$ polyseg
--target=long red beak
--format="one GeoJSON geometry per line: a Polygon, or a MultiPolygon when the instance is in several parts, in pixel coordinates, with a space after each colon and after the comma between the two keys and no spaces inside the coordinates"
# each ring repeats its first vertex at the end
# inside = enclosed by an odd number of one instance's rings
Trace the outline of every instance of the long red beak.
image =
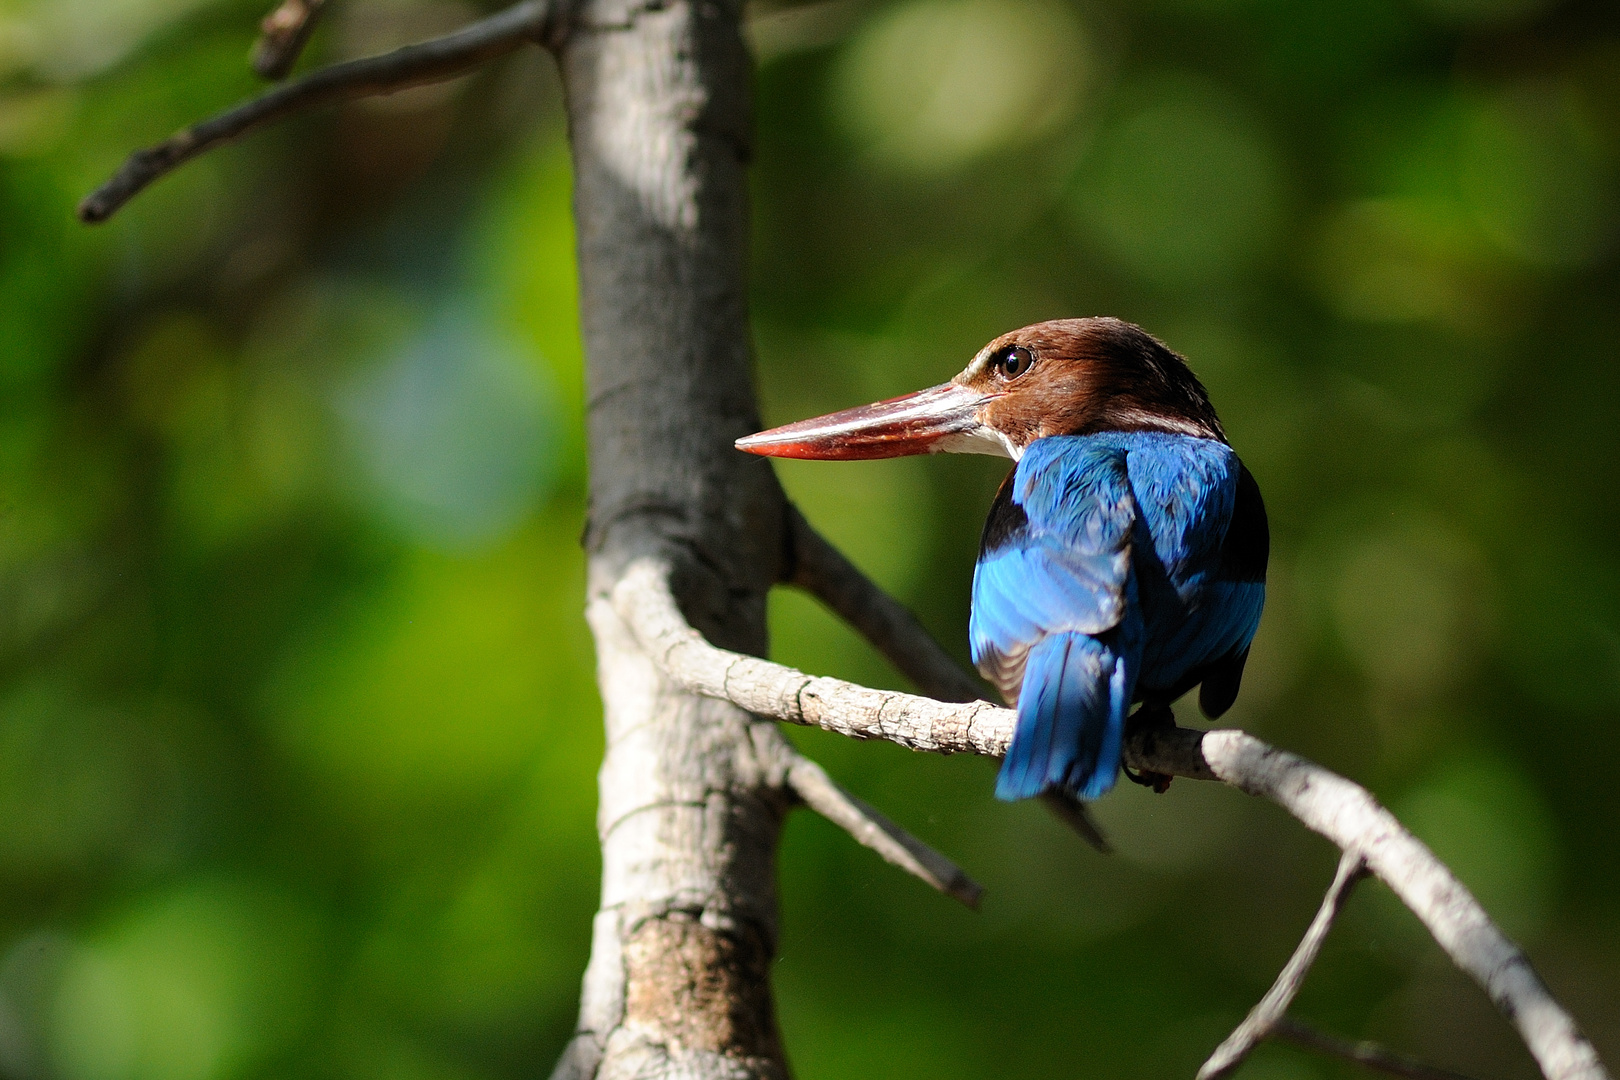
{"type": "Polygon", "coordinates": [[[896,398],[793,423],[739,439],[736,448],[762,456],[830,460],[854,460],[898,457],[949,450],[955,440],[981,427],[976,411],[987,397],[951,382],[896,398]]]}

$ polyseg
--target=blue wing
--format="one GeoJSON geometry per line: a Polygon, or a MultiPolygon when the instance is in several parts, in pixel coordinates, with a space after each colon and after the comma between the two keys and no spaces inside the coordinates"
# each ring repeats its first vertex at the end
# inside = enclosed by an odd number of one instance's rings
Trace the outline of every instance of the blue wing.
{"type": "Polygon", "coordinates": [[[1196,606],[1201,590],[1220,565],[1220,547],[1231,518],[1235,498],[1238,461],[1228,446],[1213,440],[1176,436],[1139,434],[1129,440],[1126,456],[1128,481],[1138,503],[1142,526],[1150,539],[1149,546],[1168,584],[1186,606],[1196,606]]]}
{"type": "Polygon", "coordinates": [[[1058,786],[1084,798],[1098,798],[1116,779],[1125,714],[1133,700],[1172,700],[1202,681],[1205,710],[1214,717],[1232,703],[1263,603],[1267,541],[1258,488],[1226,445],[1212,440],[1149,433],[1045,438],[1031,444],[999,493],[988,521],[973,584],[971,643],[974,662],[1019,710],[1014,736],[998,780],[997,796],[1016,800],[1058,786]]]}
{"type": "Polygon", "coordinates": [[[1135,435],[1127,455],[1128,476],[1140,508],[1144,537],[1136,558],[1147,630],[1138,695],[1170,701],[1207,678],[1201,703],[1212,718],[1225,711],[1235,697],[1249,645],[1257,629],[1264,601],[1264,577],[1270,542],[1258,487],[1227,445],[1208,440],[1162,435],[1135,435]]]}
{"type": "Polygon", "coordinates": [[[1082,439],[1047,439],[1032,444],[998,496],[986,528],[984,548],[975,571],[970,635],[974,662],[1019,710],[1014,737],[998,781],[997,796],[1016,800],[1058,785],[1090,798],[1104,793],[1114,783],[1124,718],[1133,693],[1140,642],[1140,619],[1133,611],[1131,541],[1136,515],[1123,453],[1119,448],[1082,439]]]}

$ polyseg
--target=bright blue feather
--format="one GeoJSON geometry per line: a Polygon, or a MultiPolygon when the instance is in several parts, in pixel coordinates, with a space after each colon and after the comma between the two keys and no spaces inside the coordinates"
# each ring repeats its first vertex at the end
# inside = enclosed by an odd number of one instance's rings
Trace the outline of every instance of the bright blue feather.
{"type": "Polygon", "coordinates": [[[1019,709],[1015,733],[996,788],[999,797],[1016,800],[1058,787],[1084,798],[1098,798],[1115,782],[1125,715],[1132,701],[1174,696],[1210,664],[1248,649],[1264,602],[1264,581],[1236,580],[1223,568],[1222,549],[1234,511],[1241,466],[1229,447],[1215,440],[1155,433],[1106,433],[1038,440],[1027,448],[987,524],[985,546],[975,571],[970,635],[974,661],[1019,709]]]}

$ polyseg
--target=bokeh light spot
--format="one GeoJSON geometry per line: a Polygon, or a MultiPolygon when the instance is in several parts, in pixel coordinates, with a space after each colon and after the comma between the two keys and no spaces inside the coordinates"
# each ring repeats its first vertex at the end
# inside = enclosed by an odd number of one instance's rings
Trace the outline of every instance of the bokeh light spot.
{"type": "Polygon", "coordinates": [[[25,0],[8,11],[0,25],[0,37],[12,44],[11,63],[32,65],[53,80],[70,81],[90,76],[119,62],[158,29],[207,5],[208,0],[25,0]]]}
{"type": "Polygon", "coordinates": [[[1397,816],[1451,868],[1509,935],[1523,939],[1539,932],[1559,895],[1560,849],[1551,814],[1531,782],[1507,758],[1476,753],[1443,764],[1395,805],[1397,816]]]}
{"type": "Polygon", "coordinates": [[[1491,240],[1510,253],[1531,262],[1555,266],[1585,265],[1611,249],[1618,220],[1614,172],[1602,165],[1595,139],[1576,114],[1572,93],[1558,84],[1522,86],[1491,95],[1474,105],[1463,124],[1459,154],[1459,183],[1464,199],[1491,240]]]}
{"type": "Polygon", "coordinates": [[[1479,558],[1464,540],[1437,524],[1413,514],[1349,540],[1340,551],[1329,607],[1345,648],[1372,685],[1381,693],[1406,700],[1430,696],[1453,686],[1468,675],[1478,647],[1490,630],[1489,580],[1479,558]]]}
{"type": "Polygon", "coordinates": [[[1317,283],[1340,315],[1346,319],[1374,323],[1432,322],[1468,334],[1481,334],[1501,327],[1513,306],[1503,303],[1508,289],[1472,225],[1452,202],[1392,198],[1360,200],[1339,207],[1323,224],[1316,256],[1317,283]]]}
{"type": "Polygon", "coordinates": [[[1092,51],[1086,32],[1069,6],[1049,0],[917,0],[880,13],[845,50],[832,76],[831,99],[837,120],[879,164],[922,172],[944,171],[998,150],[1009,149],[1043,133],[1071,115],[1092,72],[1092,51]]]}
{"type": "Polygon", "coordinates": [[[295,1034],[306,1017],[307,978],[316,953],[313,927],[304,911],[280,897],[242,882],[206,882],[185,886],[135,909],[98,938],[83,945],[65,962],[52,1011],[52,1057],[65,1080],[210,1080],[240,1071],[295,1034]]]}
{"type": "Polygon", "coordinates": [[[418,539],[453,548],[486,545],[509,533],[533,509],[548,487],[552,473],[553,399],[536,366],[526,363],[514,346],[499,337],[468,311],[453,309],[439,317],[384,362],[361,371],[339,391],[337,406],[384,514],[418,539]]]}
{"type": "Polygon", "coordinates": [[[1216,281],[1246,271],[1269,252],[1277,240],[1284,212],[1283,167],[1269,134],[1246,106],[1216,86],[1187,78],[1165,78],[1125,95],[1133,104],[1098,136],[1073,195],[1072,213],[1081,234],[1126,269],[1152,281],[1167,284],[1216,281]]]}

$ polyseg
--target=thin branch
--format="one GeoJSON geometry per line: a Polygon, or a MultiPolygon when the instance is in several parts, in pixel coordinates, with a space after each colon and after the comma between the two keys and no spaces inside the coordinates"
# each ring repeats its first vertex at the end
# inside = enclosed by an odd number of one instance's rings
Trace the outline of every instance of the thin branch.
{"type": "MultiPolygon", "coordinates": [[[[1143,729],[1132,732],[1124,748],[1123,763],[1135,769],[1195,779],[1218,780],[1272,801],[1344,850],[1360,851],[1368,866],[1420,919],[1454,963],[1484,988],[1494,1004],[1513,1022],[1548,1080],[1609,1080],[1609,1074],[1569,1014],[1555,1000],[1520,949],[1502,933],[1463,884],[1362,787],[1314,763],[1271,746],[1239,730],[1143,729]]],[[[1003,756],[1011,739],[1014,713],[983,702],[953,705],[901,693],[880,691],[802,672],[711,646],[687,624],[669,590],[667,565],[645,559],[629,568],[614,590],[613,602],[648,654],[672,681],[689,691],[728,700],[756,714],[818,727],[854,737],[885,739],[916,750],[1003,756]]]]}
{"type": "Polygon", "coordinates": [[[1216,1049],[1198,1072],[1196,1080],[1215,1080],[1231,1075],[1283,1018],[1318,956],[1329,931],[1354,885],[1366,872],[1366,863],[1358,851],[1346,850],[1341,857],[1334,879],[1304,936],[1268,991],[1227,1039],[1216,1049]]]}
{"type": "Polygon", "coordinates": [[[552,9],[551,0],[528,0],[444,36],[386,53],[321,69],[184,130],[156,146],[133,152],[116,174],[82,201],[77,214],[86,224],[104,221],[153,181],[196,156],[254,128],[297,111],[340,100],[389,94],[415,86],[449,80],[542,36],[552,9]]]}
{"type": "Polygon", "coordinates": [[[981,699],[985,691],[928,632],[909,610],[875,583],[814,529],[795,506],[788,506],[788,518],[792,550],[790,582],[817,597],[867,639],[927,696],[946,702],[969,702],[981,699]]]}
{"type": "Polygon", "coordinates": [[[313,31],[327,0],[282,0],[278,7],[261,21],[261,35],[257,41],[251,61],[252,69],[263,78],[279,81],[289,74],[313,31]]]}
{"type": "Polygon", "coordinates": [[[1278,803],[1309,828],[1327,837],[1344,850],[1360,850],[1369,868],[1417,915],[1454,963],[1482,986],[1498,1009],[1513,1022],[1548,1080],[1606,1080],[1609,1076],[1592,1046],[1551,994],[1521,950],[1496,925],[1457,877],[1362,787],[1315,764],[1238,731],[1210,731],[1198,740],[1204,759],[1216,777],[1244,791],[1278,803]]]}
{"type": "Polygon", "coordinates": [[[790,768],[788,783],[807,806],[847,832],[860,843],[876,852],[886,860],[969,907],[977,909],[984,890],[953,862],[910,834],[879,811],[836,784],[820,766],[807,758],[800,757],[790,768]]]}
{"type": "MultiPolygon", "coordinates": [[[[929,697],[947,702],[971,702],[981,699],[984,690],[916,619],[912,612],[868,577],[824,537],[820,535],[797,508],[790,504],[787,511],[792,558],[790,582],[815,596],[858,631],[929,697]]],[[[1055,791],[1041,801],[1055,816],[1101,854],[1112,849],[1083,802],[1055,791]]]]}
{"type": "Polygon", "coordinates": [[[1271,1039],[1289,1042],[1299,1047],[1358,1063],[1370,1069],[1410,1080],[1474,1080],[1467,1075],[1425,1064],[1395,1053],[1378,1044],[1367,1041],[1348,1041],[1319,1031],[1297,1020],[1285,1016],[1279,1018],[1269,1035],[1271,1039]]]}

